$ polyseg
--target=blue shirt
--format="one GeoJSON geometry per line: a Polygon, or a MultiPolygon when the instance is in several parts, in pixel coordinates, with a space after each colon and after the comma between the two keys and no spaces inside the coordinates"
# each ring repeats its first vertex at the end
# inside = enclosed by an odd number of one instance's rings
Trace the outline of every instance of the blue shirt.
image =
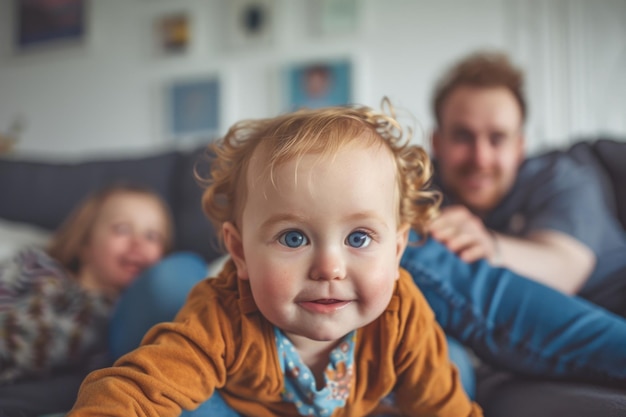
{"type": "Polygon", "coordinates": [[[587,246],[594,252],[597,258],[595,268],[580,292],[580,296],[587,296],[599,290],[606,291],[618,284],[622,290],[626,283],[626,234],[608,204],[603,192],[601,181],[594,167],[578,162],[564,152],[554,152],[527,159],[521,166],[514,186],[497,207],[482,219],[488,228],[509,235],[521,237],[538,230],[554,230],[571,236],[587,246]]]}

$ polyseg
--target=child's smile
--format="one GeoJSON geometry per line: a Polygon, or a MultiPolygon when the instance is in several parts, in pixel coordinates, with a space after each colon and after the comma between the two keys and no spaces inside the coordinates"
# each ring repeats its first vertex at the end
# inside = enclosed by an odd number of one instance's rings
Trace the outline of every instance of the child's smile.
{"type": "Polygon", "coordinates": [[[315,313],[332,313],[341,309],[349,305],[353,301],[349,300],[329,299],[314,299],[316,300],[304,301],[300,301],[299,303],[302,307],[315,313]]]}

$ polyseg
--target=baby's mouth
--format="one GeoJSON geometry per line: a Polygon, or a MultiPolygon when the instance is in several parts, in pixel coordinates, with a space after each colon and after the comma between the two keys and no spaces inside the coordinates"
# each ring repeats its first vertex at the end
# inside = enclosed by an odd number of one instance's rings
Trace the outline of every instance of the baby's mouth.
{"type": "Polygon", "coordinates": [[[321,313],[323,314],[332,313],[342,309],[352,303],[350,300],[330,299],[314,299],[316,300],[305,301],[299,303],[302,307],[314,313],[321,313]]]}
{"type": "Polygon", "coordinates": [[[314,300],[311,302],[322,304],[330,304],[341,303],[342,301],[343,300],[333,299],[317,299],[319,300],[314,300]]]}

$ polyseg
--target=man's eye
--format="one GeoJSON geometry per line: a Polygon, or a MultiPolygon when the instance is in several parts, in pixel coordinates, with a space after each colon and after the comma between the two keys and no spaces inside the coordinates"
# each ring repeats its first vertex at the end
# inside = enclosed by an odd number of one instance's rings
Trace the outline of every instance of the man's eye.
{"type": "Polygon", "coordinates": [[[457,143],[468,143],[472,141],[473,137],[473,136],[469,131],[463,130],[457,130],[459,131],[454,131],[452,135],[452,140],[457,143]]]}
{"type": "Polygon", "coordinates": [[[282,234],[278,239],[279,243],[290,248],[297,248],[304,245],[308,244],[308,239],[301,231],[291,230],[293,231],[288,231],[282,234]]]}
{"type": "Polygon", "coordinates": [[[371,238],[366,232],[362,231],[356,231],[351,233],[350,233],[346,239],[347,244],[352,247],[359,248],[368,247],[371,242],[371,238]]]}

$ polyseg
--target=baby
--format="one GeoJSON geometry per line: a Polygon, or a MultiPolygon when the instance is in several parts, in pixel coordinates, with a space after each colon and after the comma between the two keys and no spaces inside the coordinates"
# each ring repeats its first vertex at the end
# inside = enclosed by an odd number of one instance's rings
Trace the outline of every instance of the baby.
{"type": "Polygon", "coordinates": [[[367,416],[393,391],[395,404],[403,416],[479,416],[483,413],[463,392],[456,369],[449,363],[444,336],[429,307],[407,272],[399,268],[399,260],[406,246],[410,227],[421,233],[437,210],[438,195],[425,190],[432,171],[427,152],[410,142],[393,116],[360,106],[298,111],[273,118],[236,123],[212,149],[216,155],[203,199],[204,210],[216,227],[231,258],[218,277],[197,283],[174,322],[157,324],[145,337],[140,347],[119,359],[112,368],[92,372],[84,382],[70,416],[107,415],[176,416],[220,397],[233,412],[249,416],[367,416]]]}

